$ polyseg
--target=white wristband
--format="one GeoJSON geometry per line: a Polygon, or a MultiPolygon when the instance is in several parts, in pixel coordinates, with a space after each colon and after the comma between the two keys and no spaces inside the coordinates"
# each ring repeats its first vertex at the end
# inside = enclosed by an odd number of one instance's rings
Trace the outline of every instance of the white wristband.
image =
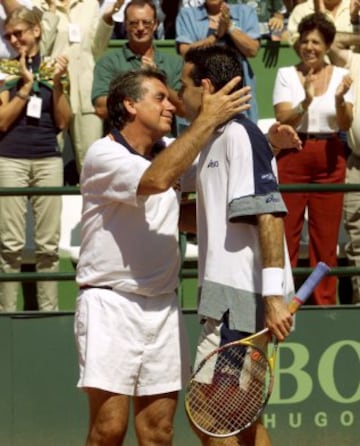
{"type": "Polygon", "coordinates": [[[263,297],[270,296],[274,296],[283,295],[284,269],[275,267],[266,268],[262,269],[262,293],[263,297]]]}

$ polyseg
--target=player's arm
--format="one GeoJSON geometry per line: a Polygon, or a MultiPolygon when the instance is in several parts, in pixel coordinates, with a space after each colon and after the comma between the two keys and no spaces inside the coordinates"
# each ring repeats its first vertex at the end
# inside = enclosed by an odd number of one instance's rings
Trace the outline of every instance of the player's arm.
{"type": "Polygon", "coordinates": [[[262,214],[257,216],[258,230],[263,263],[263,295],[265,311],[265,324],[279,341],[283,340],[289,335],[292,323],[292,317],[289,311],[283,295],[284,243],[284,231],[283,218],[274,214],[262,214]]]}

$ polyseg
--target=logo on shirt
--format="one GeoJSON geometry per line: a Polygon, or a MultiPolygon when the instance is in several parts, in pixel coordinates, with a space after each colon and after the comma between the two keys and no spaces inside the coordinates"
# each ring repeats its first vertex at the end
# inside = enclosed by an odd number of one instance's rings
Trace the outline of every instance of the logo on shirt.
{"type": "Polygon", "coordinates": [[[267,203],[275,202],[279,202],[279,198],[277,198],[272,194],[268,196],[265,201],[267,203]]]}
{"type": "Polygon", "coordinates": [[[207,168],[215,168],[219,167],[219,161],[215,160],[216,161],[211,160],[210,161],[207,166],[207,168]]]}
{"type": "Polygon", "coordinates": [[[275,181],[275,177],[274,177],[273,173],[268,173],[261,175],[261,180],[270,181],[275,181]]]}

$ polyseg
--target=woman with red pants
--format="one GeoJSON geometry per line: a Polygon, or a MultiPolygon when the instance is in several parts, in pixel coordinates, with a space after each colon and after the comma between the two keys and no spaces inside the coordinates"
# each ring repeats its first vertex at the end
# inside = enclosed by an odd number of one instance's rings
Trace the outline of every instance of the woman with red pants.
{"type": "MultiPolygon", "coordinates": [[[[305,17],[299,24],[299,50],[300,62],[295,66],[285,67],[278,70],[274,88],[273,99],[276,119],[282,123],[293,125],[303,142],[303,150],[299,152],[295,150],[282,151],[278,157],[279,182],[283,184],[299,183],[308,184],[340,184],[344,182],[345,174],[345,156],[343,143],[339,137],[339,131],[345,132],[350,128],[353,117],[353,95],[351,87],[351,79],[346,69],[331,65],[326,62],[326,55],[334,39],[336,31],[335,26],[320,12],[305,17]]],[[[288,209],[288,215],[285,220],[285,230],[292,266],[297,266],[301,234],[304,221],[304,215],[307,207],[308,213],[309,243],[309,260],[312,267],[321,260],[333,267],[337,264],[337,244],[342,212],[343,194],[339,192],[301,192],[297,193],[284,193],[283,197],[288,209]]],[[[336,277],[329,276],[324,279],[314,292],[312,302],[319,305],[336,304],[336,277]]]]}

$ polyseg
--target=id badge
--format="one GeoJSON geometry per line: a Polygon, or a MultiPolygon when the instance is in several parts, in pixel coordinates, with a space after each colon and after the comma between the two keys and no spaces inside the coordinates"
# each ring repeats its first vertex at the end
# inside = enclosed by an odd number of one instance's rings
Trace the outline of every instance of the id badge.
{"type": "Polygon", "coordinates": [[[69,26],[68,33],[69,31],[69,42],[72,43],[80,43],[81,41],[81,34],[79,25],[74,23],[70,23],[69,26]]]}
{"type": "Polygon", "coordinates": [[[27,106],[26,115],[29,117],[40,119],[41,115],[42,105],[42,99],[39,97],[35,96],[31,96],[28,102],[27,106]]]}

